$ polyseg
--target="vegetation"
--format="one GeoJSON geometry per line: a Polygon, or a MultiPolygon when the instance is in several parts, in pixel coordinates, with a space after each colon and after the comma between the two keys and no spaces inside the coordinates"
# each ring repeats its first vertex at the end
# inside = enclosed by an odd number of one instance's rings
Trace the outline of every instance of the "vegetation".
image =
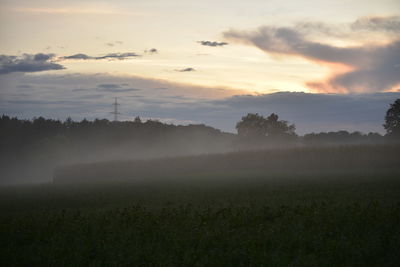
{"type": "Polygon", "coordinates": [[[400,138],[400,99],[397,99],[394,103],[390,105],[390,107],[387,111],[385,118],[385,124],[383,125],[387,132],[390,137],[399,138],[400,138]]]}
{"type": "Polygon", "coordinates": [[[237,123],[236,127],[239,136],[249,137],[253,138],[268,137],[273,137],[285,135],[295,135],[295,125],[289,125],[288,122],[282,120],[278,120],[279,116],[273,113],[266,118],[256,113],[256,114],[250,113],[243,117],[242,116],[242,120],[237,123]]]}
{"type": "Polygon", "coordinates": [[[31,149],[33,145],[44,144],[47,142],[53,142],[61,144],[68,143],[67,146],[81,146],[87,148],[107,145],[112,146],[128,142],[142,142],[147,143],[154,142],[158,142],[163,139],[167,139],[171,140],[176,137],[184,136],[194,142],[198,139],[207,138],[220,139],[224,138],[229,140],[230,134],[223,133],[219,130],[203,125],[197,125],[179,126],[162,123],[158,121],[150,120],[143,122],[137,117],[134,121],[112,122],[104,119],[97,119],[93,121],[84,120],[77,122],[69,118],[63,122],[58,120],[48,119],[41,117],[30,120],[21,120],[17,118],[13,118],[3,115],[0,119],[0,148],[9,151],[31,149]]]}
{"type": "Polygon", "coordinates": [[[114,162],[74,165],[61,169],[55,184],[30,186],[0,188],[0,237],[2,250],[0,262],[9,266],[218,266],[397,266],[400,259],[398,252],[400,241],[400,160],[397,156],[400,147],[393,146],[364,146],[313,148],[240,152],[227,154],[140,161],[114,162]],[[124,176],[134,179],[121,181],[124,176]]]}
{"type": "Polygon", "coordinates": [[[148,158],[195,154],[224,152],[232,150],[233,134],[225,133],[211,127],[200,125],[176,126],[150,120],[143,122],[138,119],[134,121],[112,122],[105,120],[100,120],[75,122],[70,119],[63,122],[57,120],[45,119],[41,117],[31,120],[23,120],[2,116],[0,120],[0,168],[3,172],[0,176],[0,183],[43,182],[50,181],[56,166],[75,163],[122,159],[148,158]]]}
{"type": "Polygon", "coordinates": [[[238,176],[244,175],[249,179],[260,176],[287,175],[291,176],[304,175],[311,177],[322,175],[340,175],[349,173],[366,174],[399,172],[400,158],[398,154],[400,150],[400,145],[363,145],[361,146],[333,147],[310,147],[252,151],[247,151],[219,154],[165,158],[144,160],[132,160],[100,162],[85,164],[77,164],[61,167],[56,170],[54,176],[54,183],[89,183],[123,181],[140,182],[153,181],[179,180],[189,183],[193,182],[192,176],[199,176],[216,178],[218,173],[227,178],[223,183],[230,183],[238,176]]]}
{"type": "Polygon", "coordinates": [[[176,126],[150,120],[144,122],[137,117],[134,121],[112,122],[105,120],[83,121],[77,122],[69,119],[64,122],[40,117],[32,120],[22,120],[2,115],[0,119],[0,167],[2,171],[0,179],[0,184],[10,183],[41,182],[51,181],[56,166],[89,162],[128,159],[143,159],[230,152],[240,150],[256,149],[289,148],[295,146],[325,146],[349,144],[380,144],[394,141],[375,133],[365,134],[343,131],[328,133],[308,134],[303,137],[299,137],[293,133],[294,127],[272,115],[266,119],[258,115],[262,121],[267,121],[269,126],[264,129],[268,135],[258,138],[248,136],[225,133],[211,127],[200,125],[176,126]]]}
{"type": "Polygon", "coordinates": [[[388,139],[377,133],[373,133],[363,134],[359,132],[354,132],[350,133],[346,131],[338,131],[336,132],[326,132],[305,134],[302,138],[303,144],[310,146],[330,146],[345,145],[378,144],[383,144],[388,143],[388,139]]]}
{"type": "Polygon", "coordinates": [[[294,126],[272,114],[266,118],[257,114],[247,114],[237,125],[238,135],[230,134],[202,125],[176,126],[153,121],[113,122],[102,120],[74,122],[70,118],[64,122],[39,118],[30,121],[4,116],[0,118],[0,154],[2,177],[10,177],[14,183],[19,176],[39,177],[48,182],[52,176],[54,183],[0,187],[0,266],[398,266],[400,261],[400,156],[400,145],[393,141],[396,131],[396,101],[388,112],[385,125],[388,135],[352,133],[344,131],[296,136],[294,126]]]}
{"type": "MultiPolygon", "coordinates": [[[[246,181],[249,177],[245,175],[229,184],[209,181],[220,179],[207,175],[208,182],[186,184],[178,181],[165,183],[88,185],[43,185],[0,188],[0,266],[7,266],[397,266],[400,261],[398,250],[400,243],[400,182],[397,174],[371,175],[365,173],[336,176],[280,176],[264,177],[262,173],[253,182],[246,181]]],[[[232,177],[225,177],[225,181],[232,177]]]]}

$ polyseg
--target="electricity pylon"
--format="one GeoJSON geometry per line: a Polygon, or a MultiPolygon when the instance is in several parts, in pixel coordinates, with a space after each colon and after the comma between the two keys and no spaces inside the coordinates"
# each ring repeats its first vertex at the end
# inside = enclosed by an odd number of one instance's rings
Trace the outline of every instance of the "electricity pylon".
{"type": "Polygon", "coordinates": [[[114,122],[118,121],[118,114],[122,114],[118,112],[118,105],[121,105],[117,102],[117,98],[115,98],[115,102],[113,103],[114,109],[114,111],[110,113],[114,115],[114,122]]]}

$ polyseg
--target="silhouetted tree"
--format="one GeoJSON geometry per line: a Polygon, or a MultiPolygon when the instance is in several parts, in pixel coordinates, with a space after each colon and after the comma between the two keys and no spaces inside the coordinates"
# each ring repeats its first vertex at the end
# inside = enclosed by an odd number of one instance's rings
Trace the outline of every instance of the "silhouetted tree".
{"type": "Polygon", "coordinates": [[[293,124],[289,125],[287,121],[281,120],[277,120],[280,118],[274,113],[272,113],[266,120],[266,132],[267,136],[273,136],[277,137],[287,135],[295,135],[295,125],[293,124]]]}
{"type": "Polygon", "coordinates": [[[385,124],[383,125],[387,132],[388,136],[399,138],[400,138],[400,99],[398,99],[392,104],[391,104],[389,109],[387,110],[385,118],[385,124]]]}
{"type": "Polygon", "coordinates": [[[255,138],[266,137],[276,137],[291,136],[295,135],[295,125],[289,125],[287,121],[279,120],[279,116],[273,113],[269,116],[265,118],[257,113],[250,113],[245,116],[236,124],[236,128],[239,136],[244,137],[251,137],[255,138]]]}
{"type": "Polygon", "coordinates": [[[67,149],[75,149],[81,151],[88,151],[89,154],[92,149],[111,147],[124,143],[134,144],[137,147],[146,147],[153,146],[156,141],[165,144],[171,144],[173,140],[179,142],[199,142],[199,140],[212,140],[221,144],[233,137],[231,134],[223,133],[219,130],[203,125],[178,126],[166,124],[155,120],[148,120],[144,122],[137,116],[134,121],[122,121],[114,123],[104,119],[73,121],[70,117],[63,121],[56,120],[39,117],[32,120],[22,120],[4,115],[0,116],[0,162],[2,157],[9,157],[10,153],[23,155],[32,150],[33,146],[38,147],[43,146],[43,144],[55,144],[60,140],[65,140],[59,143],[68,144],[67,149]]]}
{"type": "Polygon", "coordinates": [[[266,135],[266,130],[267,128],[266,123],[266,119],[262,116],[257,113],[253,114],[254,113],[248,113],[247,115],[242,117],[241,121],[240,121],[236,124],[236,128],[238,132],[238,135],[244,137],[262,137],[266,135]]]}

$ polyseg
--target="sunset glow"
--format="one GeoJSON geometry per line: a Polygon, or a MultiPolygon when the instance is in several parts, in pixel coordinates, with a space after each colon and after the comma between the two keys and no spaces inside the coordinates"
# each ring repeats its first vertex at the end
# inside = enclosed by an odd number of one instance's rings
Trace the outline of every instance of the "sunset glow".
{"type": "MultiPolygon", "coordinates": [[[[0,34],[2,41],[0,47],[2,58],[0,79],[2,112],[10,112],[11,103],[37,100],[56,101],[68,95],[70,101],[93,95],[88,92],[99,90],[91,78],[95,75],[103,77],[101,83],[113,83],[114,79],[138,91],[120,90],[102,91],[102,95],[96,98],[96,103],[104,105],[115,97],[123,98],[130,110],[125,113],[136,114],[144,99],[149,102],[156,101],[170,105],[167,99],[179,96],[174,101],[190,98],[201,106],[204,99],[216,100],[241,95],[258,95],[288,92],[355,94],[386,92],[397,92],[400,84],[399,51],[400,18],[398,1],[392,0],[376,1],[324,1],[310,0],[293,3],[287,3],[275,0],[271,1],[163,1],[159,0],[141,1],[52,1],[44,0],[36,1],[18,0],[14,1],[2,1],[0,5],[0,34]],[[175,86],[162,94],[153,90],[166,84],[175,86]],[[87,82],[79,84],[75,77],[84,77],[87,82]],[[48,55],[39,59],[34,55],[48,55]],[[63,78],[65,83],[56,83],[63,78]]],[[[29,113],[13,110],[14,115],[30,116],[40,112],[40,106],[35,106],[29,113]]],[[[76,118],[103,116],[107,113],[97,112],[90,113],[78,112],[76,118]]],[[[140,115],[150,117],[150,107],[140,109],[140,115]]],[[[190,118],[175,118],[184,121],[190,118]]],[[[55,113],[48,116],[60,116],[55,113]]]]}

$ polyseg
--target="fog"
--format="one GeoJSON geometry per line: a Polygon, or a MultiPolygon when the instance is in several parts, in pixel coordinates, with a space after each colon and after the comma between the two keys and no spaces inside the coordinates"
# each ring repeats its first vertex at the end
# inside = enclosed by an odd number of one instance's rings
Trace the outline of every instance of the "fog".
{"type": "MultiPolygon", "coordinates": [[[[343,131],[298,136],[293,132],[256,136],[257,132],[243,131],[239,135],[228,133],[203,125],[176,126],[150,120],[143,122],[138,118],[132,122],[111,122],[107,120],[84,121],[76,122],[71,120],[61,121],[39,118],[24,120],[2,116],[1,121],[1,184],[47,183],[55,181],[64,183],[132,181],[157,180],[169,178],[190,180],[192,176],[214,177],[216,175],[227,177],[232,177],[241,173],[246,177],[249,171],[258,176],[268,176],[287,173],[298,174],[306,172],[321,173],[336,171],[370,170],[372,166],[377,166],[374,170],[395,169],[398,163],[393,151],[397,146],[387,138],[375,133],[363,134],[358,132],[350,133],[343,131]],[[353,148],[344,150],[344,146],[353,148]]],[[[286,122],[277,120],[277,122],[286,125],[286,122]]]]}
{"type": "Polygon", "coordinates": [[[166,125],[156,121],[123,123],[115,123],[104,120],[80,123],[70,122],[73,126],[64,127],[56,121],[45,120],[39,118],[32,123],[15,120],[13,124],[22,124],[19,126],[9,127],[7,131],[3,131],[1,157],[2,173],[1,184],[38,183],[51,182],[55,168],[65,165],[94,162],[159,158],[183,155],[195,155],[209,153],[220,153],[232,150],[231,144],[233,135],[224,133],[203,125],[181,126],[166,125]]]}
{"type": "Polygon", "coordinates": [[[344,132],[315,133],[302,136],[296,135],[292,126],[272,115],[267,118],[254,114],[250,114],[238,124],[238,134],[229,134],[204,125],[175,126],[153,121],[113,122],[102,120],[76,122],[69,120],[63,122],[39,118],[29,121],[0,116],[1,177],[0,196],[0,242],[5,252],[0,255],[0,262],[6,262],[8,266],[52,266],[56,263],[67,266],[148,266],[237,266],[263,266],[269,262],[273,266],[289,266],[322,265],[343,266],[345,261],[350,266],[398,262],[398,249],[400,185],[400,144],[388,136],[344,132]],[[301,262],[291,260],[303,257],[301,262]]]}
{"type": "Polygon", "coordinates": [[[400,158],[397,157],[400,146],[396,145],[385,146],[367,145],[359,146],[355,145],[344,147],[295,147],[254,151],[240,151],[227,153],[191,156],[182,156],[156,159],[112,161],[71,165],[58,168],[54,175],[54,182],[59,184],[78,183],[99,183],[122,182],[144,183],[181,182],[191,183],[214,182],[220,183],[255,182],[260,179],[273,180],[291,178],[311,180],[323,177],[335,177],[340,180],[344,176],[346,180],[350,177],[355,178],[362,176],[400,174],[400,158]]]}

